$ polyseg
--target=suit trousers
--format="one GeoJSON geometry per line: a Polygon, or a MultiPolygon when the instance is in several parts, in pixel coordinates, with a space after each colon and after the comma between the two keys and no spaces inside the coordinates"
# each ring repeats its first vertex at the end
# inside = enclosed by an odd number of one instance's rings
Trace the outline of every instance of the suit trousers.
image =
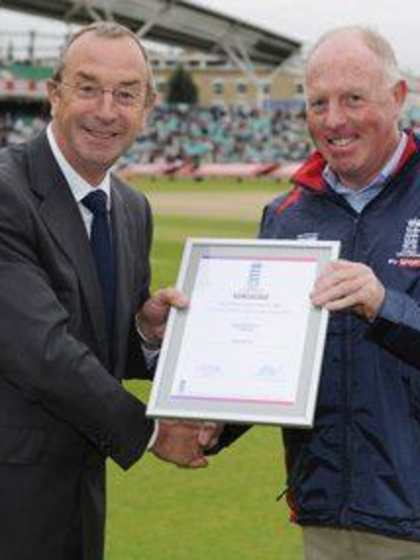
{"type": "Polygon", "coordinates": [[[308,526],[303,528],[304,560],[420,560],[420,542],[391,538],[368,532],[334,528],[308,526]]]}

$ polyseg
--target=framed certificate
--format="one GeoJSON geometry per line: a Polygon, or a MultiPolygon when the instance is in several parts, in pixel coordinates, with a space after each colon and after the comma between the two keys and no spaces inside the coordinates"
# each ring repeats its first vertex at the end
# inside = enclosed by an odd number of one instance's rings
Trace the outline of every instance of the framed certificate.
{"type": "Polygon", "coordinates": [[[148,416],[307,427],[312,425],[319,381],[328,316],[328,311],[312,306],[309,296],[316,278],[327,262],[338,257],[340,243],[309,240],[287,241],[276,240],[187,239],[176,286],[191,299],[187,310],[171,310],[147,410],[148,416]]]}

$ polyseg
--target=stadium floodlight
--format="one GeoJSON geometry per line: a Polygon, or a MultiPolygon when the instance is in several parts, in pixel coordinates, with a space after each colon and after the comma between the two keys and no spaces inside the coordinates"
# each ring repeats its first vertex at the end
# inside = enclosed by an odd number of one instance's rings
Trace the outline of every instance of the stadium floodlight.
{"type": "MultiPolygon", "coordinates": [[[[86,23],[91,20],[104,19],[113,19],[140,33],[149,39],[169,45],[222,54],[226,54],[223,44],[227,37],[235,37],[246,51],[248,57],[253,64],[261,64],[276,67],[300,49],[302,43],[267,29],[185,0],[11,0],[1,0],[2,7],[17,11],[30,12],[34,14],[77,23],[86,23]]],[[[229,45],[237,52],[235,45],[229,45]]]]}

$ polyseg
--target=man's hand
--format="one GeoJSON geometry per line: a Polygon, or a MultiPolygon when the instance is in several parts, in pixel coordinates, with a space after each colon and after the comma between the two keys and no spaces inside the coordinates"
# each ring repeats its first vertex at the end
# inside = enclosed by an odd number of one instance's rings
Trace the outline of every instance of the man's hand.
{"type": "Polygon", "coordinates": [[[149,298],[138,311],[136,315],[136,319],[137,325],[141,332],[148,341],[161,341],[163,337],[170,308],[172,306],[182,309],[188,306],[188,300],[184,294],[174,288],[165,288],[158,291],[149,298]]]}
{"type": "Polygon", "coordinates": [[[212,422],[202,422],[198,436],[198,440],[200,445],[204,450],[208,450],[217,445],[220,435],[224,428],[224,424],[220,423],[212,422]]]}
{"type": "Polygon", "coordinates": [[[166,421],[160,420],[157,439],[151,450],[158,458],[175,464],[181,467],[199,468],[207,466],[208,462],[204,455],[203,448],[199,441],[199,436],[203,424],[189,421],[166,421]]]}
{"type": "Polygon", "coordinates": [[[317,306],[323,306],[330,311],[334,311],[346,309],[351,309],[356,313],[370,321],[375,318],[383,302],[385,295],[385,289],[370,267],[361,263],[342,260],[338,260],[328,264],[315,283],[311,296],[312,303],[317,306]]]}

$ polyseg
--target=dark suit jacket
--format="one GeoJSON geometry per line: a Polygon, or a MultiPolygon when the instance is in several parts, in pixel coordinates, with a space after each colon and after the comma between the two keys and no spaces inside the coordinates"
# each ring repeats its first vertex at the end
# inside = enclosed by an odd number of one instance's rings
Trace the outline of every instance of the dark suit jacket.
{"type": "Polygon", "coordinates": [[[74,198],[53,156],[44,133],[29,144],[8,148],[0,152],[0,558],[10,560],[98,560],[102,558],[104,514],[104,461],[109,456],[123,468],[129,467],[143,454],[153,428],[152,422],[145,418],[145,406],[121,387],[122,377],[146,377],[147,372],[133,322],[134,311],[149,296],[149,254],[152,228],[150,209],[146,199],[112,178],[112,223],[118,270],[112,367],[109,360],[103,303],[87,233],[74,198]]]}

